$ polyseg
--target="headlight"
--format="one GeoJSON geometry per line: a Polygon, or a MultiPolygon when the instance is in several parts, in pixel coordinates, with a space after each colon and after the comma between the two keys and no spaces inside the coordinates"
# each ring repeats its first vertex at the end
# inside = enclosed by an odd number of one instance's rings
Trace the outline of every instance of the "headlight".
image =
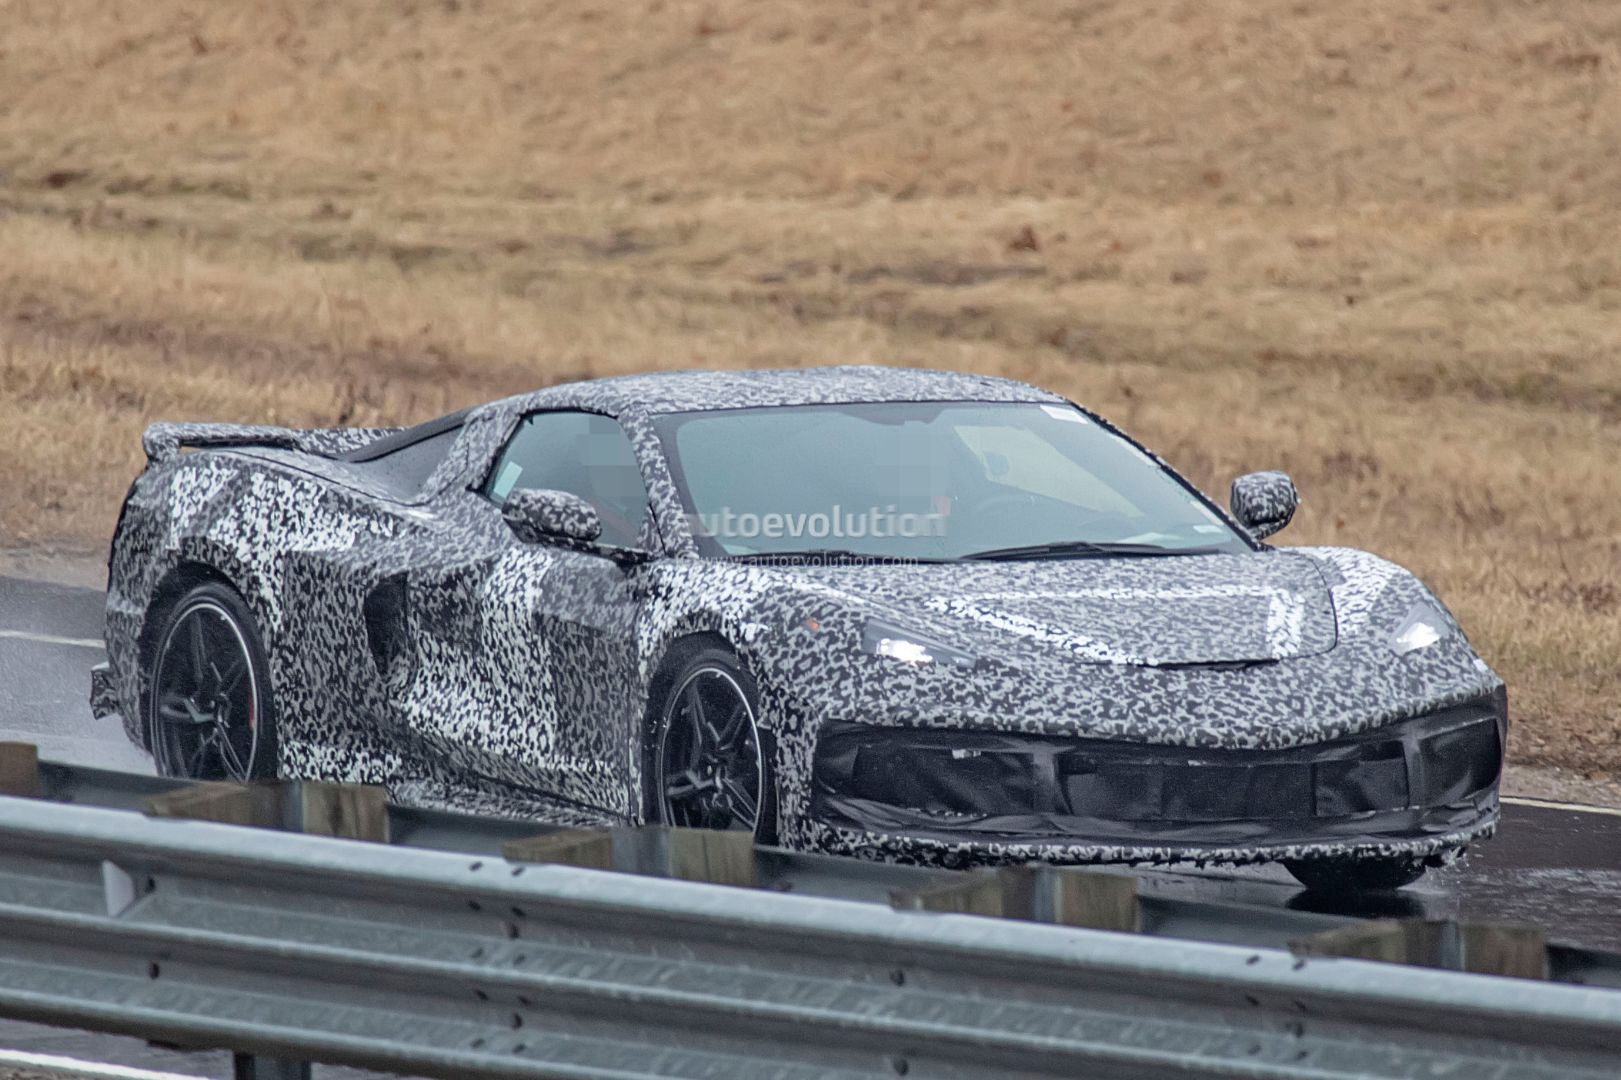
{"type": "Polygon", "coordinates": [[[876,618],[869,618],[863,625],[861,647],[863,652],[878,656],[883,656],[913,664],[940,663],[962,668],[972,668],[978,660],[974,655],[951,647],[928,637],[876,618]]]}
{"type": "Polygon", "coordinates": [[[1445,616],[1432,605],[1424,602],[1418,602],[1412,606],[1389,640],[1389,646],[1396,655],[1400,656],[1434,645],[1451,633],[1452,626],[1445,616]]]}

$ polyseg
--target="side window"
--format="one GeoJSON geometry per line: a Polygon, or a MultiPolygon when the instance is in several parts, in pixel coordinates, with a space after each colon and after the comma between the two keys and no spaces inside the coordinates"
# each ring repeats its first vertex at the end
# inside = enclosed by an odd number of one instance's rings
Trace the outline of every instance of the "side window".
{"type": "Polygon", "coordinates": [[[616,420],[593,413],[570,411],[535,412],[524,418],[499,454],[482,488],[484,496],[499,504],[516,487],[567,491],[585,499],[595,507],[602,521],[602,541],[625,547],[635,546],[648,511],[648,498],[631,443],[616,420]]]}

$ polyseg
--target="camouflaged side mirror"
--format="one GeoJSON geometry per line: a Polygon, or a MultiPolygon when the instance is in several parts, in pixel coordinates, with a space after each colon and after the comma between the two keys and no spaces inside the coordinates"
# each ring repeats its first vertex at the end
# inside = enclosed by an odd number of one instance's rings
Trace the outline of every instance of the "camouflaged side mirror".
{"type": "Polygon", "coordinates": [[[508,494],[501,507],[503,518],[516,536],[525,543],[558,543],[568,547],[593,544],[601,534],[601,523],[597,511],[588,501],[572,493],[548,489],[516,488],[508,494]]]}
{"type": "Polygon", "coordinates": [[[1290,477],[1281,471],[1262,471],[1239,476],[1231,483],[1230,506],[1233,516],[1257,539],[1263,539],[1276,533],[1290,523],[1299,503],[1299,495],[1290,477]]]}

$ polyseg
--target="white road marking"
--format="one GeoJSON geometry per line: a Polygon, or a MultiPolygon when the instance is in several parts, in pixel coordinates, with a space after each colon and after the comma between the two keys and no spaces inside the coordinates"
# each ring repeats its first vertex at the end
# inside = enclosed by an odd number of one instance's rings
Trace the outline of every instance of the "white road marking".
{"type": "Polygon", "coordinates": [[[1606,807],[1525,797],[1505,796],[1500,798],[1501,803],[1548,809],[1621,817],[1621,808],[1606,807]]]}
{"type": "Polygon", "coordinates": [[[22,630],[0,629],[0,638],[5,638],[32,641],[40,643],[102,650],[105,646],[102,640],[65,637],[22,630]]]}
{"type": "Polygon", "coordinates": [[[71,1057],[18,1051],[0,1050],[0,1066],[30,1067],[60,1070],[80,1076],[113,1080],[200,1080],[196,1075],[126,1067],[77,1059],[71,1057]]]}

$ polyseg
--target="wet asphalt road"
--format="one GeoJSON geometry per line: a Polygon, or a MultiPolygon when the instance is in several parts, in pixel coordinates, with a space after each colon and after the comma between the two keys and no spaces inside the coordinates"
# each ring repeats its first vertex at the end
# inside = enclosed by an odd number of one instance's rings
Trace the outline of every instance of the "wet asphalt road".
{"type": "Polygon", "coordinates": [[[0,740],[32,742],[39,746],[40,757],[132,771],[152,772],[149,758],[126,741],[117,725],[97,722],[88,709],[88,668],[102,660],[103,596],[94,590],[69,588],[0,577],[0,740]]]}
{"type": "MultiPolygon", "coordinates": [[[[1304,894],[1282,868],[1267,867],[1153,874],[1153,892],[1372,916],[1418,916],[1515,923],[1542,927],[1554,941],[1621,952],[1621,811],[1579,811],[1506,803],[1499,836],[1475,849],[1460,864],[1432,874],[1393,897],[1355,900],[1337,908],[1304,894]]],[[[102,597],[98,592],[0,577],[0,740],[35,742],[44,758],[150,773],[150,759],[128,744],[117,724],[94,720],[87,707],[88,669],[101,660],[102,597]]],[[[212,1076],[229,1076],[229,1063],[224,1054],[179,1054],[149,1049],[139,1042],[0,1021],[0,1045],[212,1076]]],[[[318,1072],[326,1078],[358,1074],[334,1069],[318,1072]]]]}

